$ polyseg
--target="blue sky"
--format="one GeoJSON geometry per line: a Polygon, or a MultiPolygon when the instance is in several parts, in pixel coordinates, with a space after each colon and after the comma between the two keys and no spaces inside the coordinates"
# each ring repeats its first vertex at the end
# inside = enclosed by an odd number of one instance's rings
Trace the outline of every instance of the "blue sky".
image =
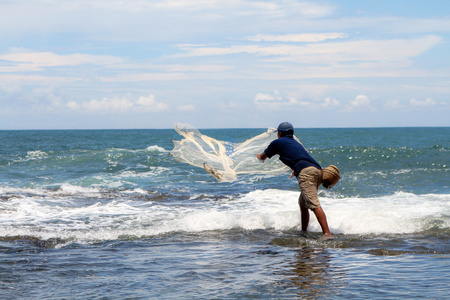
{"type": "Polygon", "coordinates": [[[283,121],[290,121],[297,128],[330,127],[450,126],[450,1],[381,0],[377,1],[337,1],[187,0],[90,0],[68,1],[46,0],[0,0],[0,129],[61,129],[172,128],[175,122],[189,123],[198,128],[261,128],[272,127],[283,121]]]}

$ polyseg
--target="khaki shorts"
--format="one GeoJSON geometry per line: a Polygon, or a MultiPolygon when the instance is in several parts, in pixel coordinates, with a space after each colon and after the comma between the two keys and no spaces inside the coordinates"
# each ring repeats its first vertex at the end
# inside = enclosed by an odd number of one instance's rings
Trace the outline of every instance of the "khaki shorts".
{"type": "Polygon", "coordinates": [[[299,199],[299,204],[311,210],[321,207],[319,200],[318,195],[318,190],[321,183],[322,174],[322,170],[318,169],[314,167],[308,167],[303,169],[297,177],[297,178],[301,192],[299,199]]]}

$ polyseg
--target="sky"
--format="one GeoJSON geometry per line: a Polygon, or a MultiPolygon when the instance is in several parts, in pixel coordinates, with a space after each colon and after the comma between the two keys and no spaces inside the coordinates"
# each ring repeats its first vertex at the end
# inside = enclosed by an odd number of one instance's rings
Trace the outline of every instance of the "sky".
{"type": "Polygon", "coordinates": [[[0,130],[19,129],[109,129],[172,128],[176,122],[188,123],[198,128],[259,128],[276,127],[280,122],[289,121],[297,128],[435,126],[450,126],[450,0],[313,1],[213,0],[0,0],[0,130]]]}

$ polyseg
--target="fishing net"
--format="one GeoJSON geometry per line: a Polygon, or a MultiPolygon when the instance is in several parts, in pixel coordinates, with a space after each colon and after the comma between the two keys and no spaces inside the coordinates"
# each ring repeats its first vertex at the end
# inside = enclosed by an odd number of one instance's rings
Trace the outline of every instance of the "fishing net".
{"type": "Polygon", "coordinates": [[[175,130],[185,138],[180,141],[173,139],[174,149],[170,152],[177,161],[205,169],[209,173],[219,181],[228,182],[236,181],[238,174],[270,174],[277,175],[289,172],[289,168],[287,167],[276,157],[269,159],[262,163],[256,158],[256,154],[263,152],[272,140],[278,138],[274,128],[270,128],[265,132],[247,140],[241,143],[235,143],[227,141],[221,141],[200,133],[196,128],[189,124],[176,123],[175,130]]]}

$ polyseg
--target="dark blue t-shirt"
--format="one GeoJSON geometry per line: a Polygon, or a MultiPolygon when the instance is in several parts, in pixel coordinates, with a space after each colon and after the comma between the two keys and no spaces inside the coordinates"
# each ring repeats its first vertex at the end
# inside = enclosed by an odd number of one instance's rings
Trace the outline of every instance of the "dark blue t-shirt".
{"type": "Polygon", "coordinates": [[[286,165],[290,167],[294,171],[294,175],[297,176],[303,168],[312,166],[321,169],[321,167],[311,156],[301,143],[297,141],[291,136],[284,136],[272,141],[264,152],[268,158],[270,158],[277,154],[281,157],[278,158],[286,165]]]}

